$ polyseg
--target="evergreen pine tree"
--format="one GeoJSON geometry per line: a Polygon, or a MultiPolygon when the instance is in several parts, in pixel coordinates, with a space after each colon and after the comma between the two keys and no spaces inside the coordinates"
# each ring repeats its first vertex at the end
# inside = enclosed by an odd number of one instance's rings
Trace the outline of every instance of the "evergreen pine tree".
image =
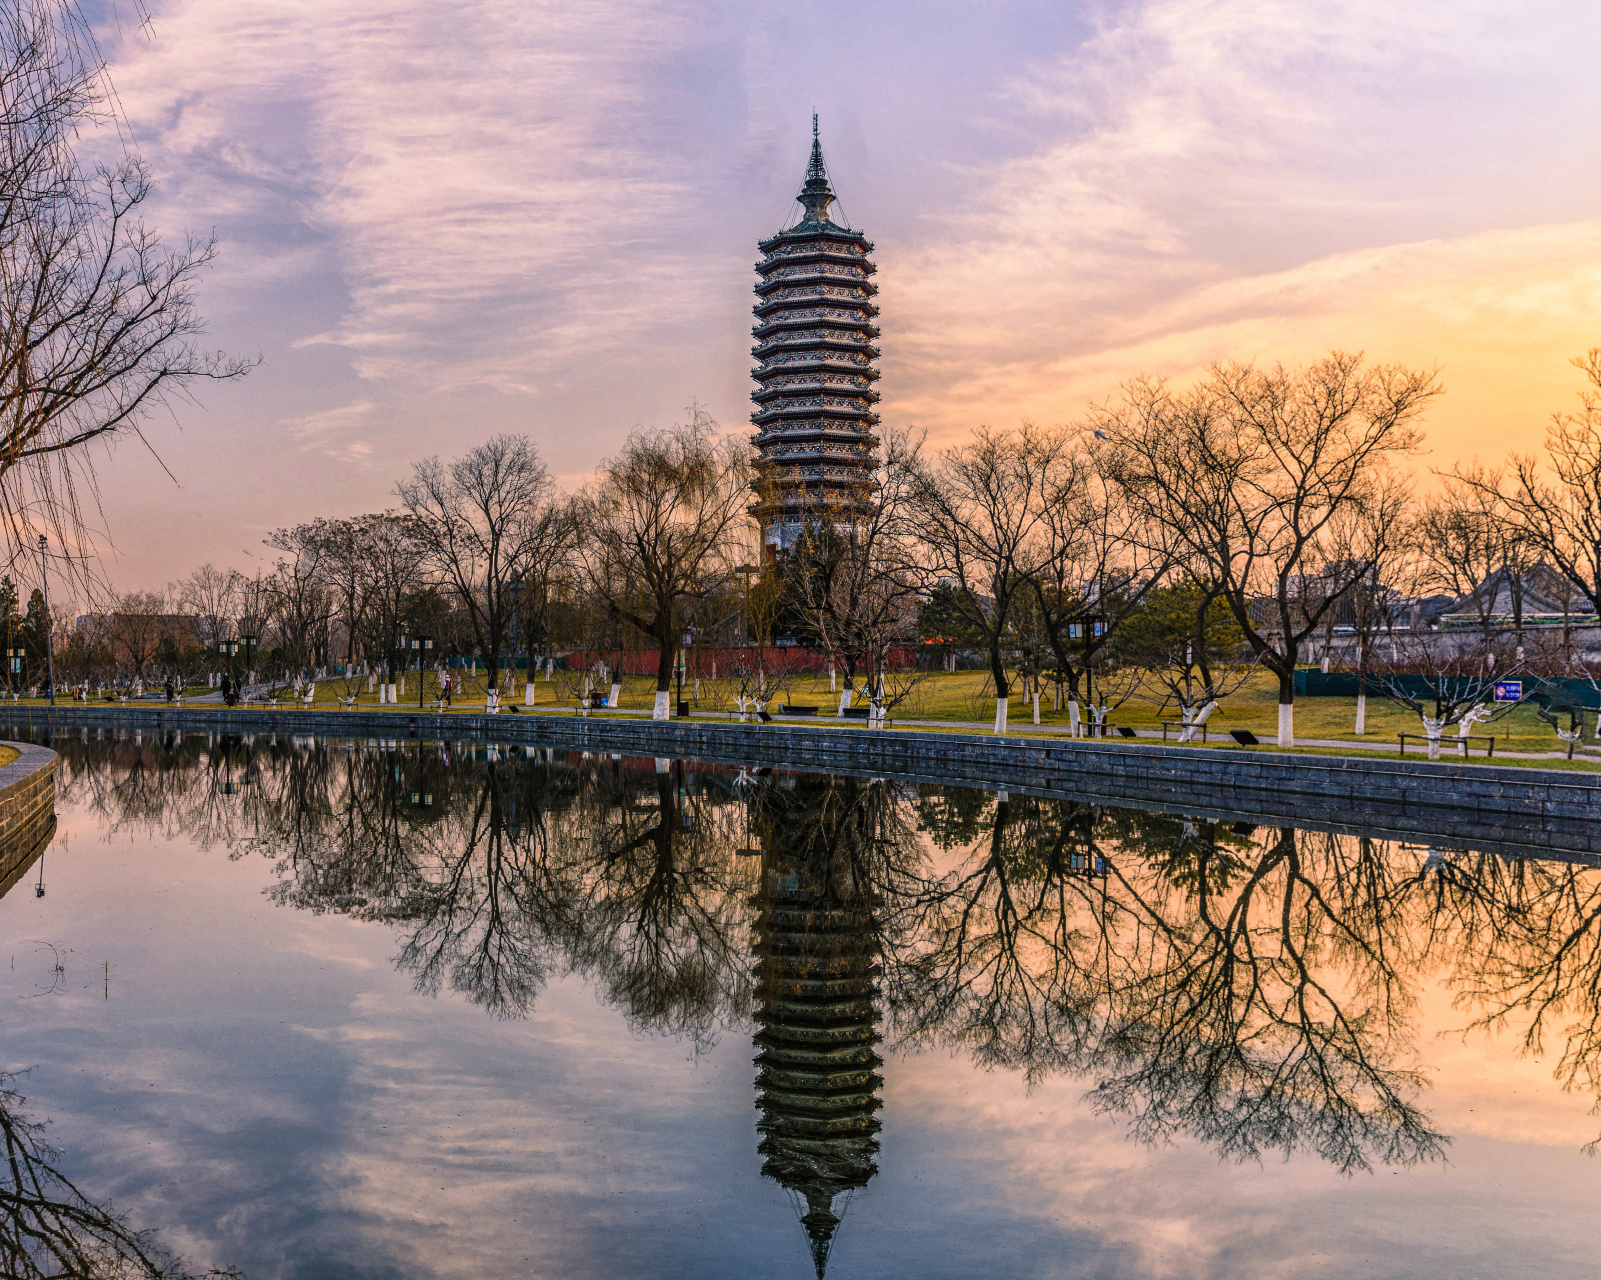
{"type": "Polygon", "coordinates": [[[31,683],[43,683],[46,677],[47,665],[47,645],[51,622],[47,612],[42,591],[35,588],[30,597],[26,615],[21,624],[23,645],[27,650],[25,679],[31,683]]]}

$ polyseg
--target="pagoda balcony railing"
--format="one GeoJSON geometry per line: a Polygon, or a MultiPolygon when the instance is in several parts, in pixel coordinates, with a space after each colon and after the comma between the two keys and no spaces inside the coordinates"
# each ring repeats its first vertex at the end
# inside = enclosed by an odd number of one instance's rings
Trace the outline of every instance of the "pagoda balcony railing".
{"type": "Polygon", "coordinates": [[[879,438],[873,430],[873,423],[838,421],[823,427],[812,424],[798,427],[790,424],[779,430],[766,427],[749,437],[750,444],[764,452],[781,444],[795,444],[811,441],[835,440],[853,446],[859,441],[870,452],[878,446],[879,438]]]}
{"type": "Polygon", "coordinates": [[[780,370],[787,372],[804,369],[833,370],[875,381],[881,376],[871,365],[867,356],[861,352],[830,350],[820,353],[804,350],[796,351],[785,349],[750,370],[752,378],[763,379],[780,370]]]}
{"type": "Polygon", "coordinates": [[[756,269],[761,270],[764,265],[776,261],[813,257],[832,257],[854,262],[870,262],[868,253],[859,242],[852,242],[791,240],[778,245],[756,264],[756,269]]]}
{"type": "Polygon", "coordinates": [[[751,420],[754,425],[763,426],[807,419],[811,416],[821,414],[845,417],[863,421],[872,421],[876,416],[870,407],[864,403],[825,400],[818,402],[773,405],[752,415],[751,420]]]}
{"type": "Polygon", "coordinates": [[[782,334],[791,343],[813,338],[837,337],[840,330],[877,336],[880,330],[870,322],[879,312],[875,306],[853,313],[835,309],[813,308],[789,311],[763,320],[750,328],[753,336],[760,337],[770,334],[782,334]],[[816,325],[828,325],[830,331],[815,329],[816,325]]]}
{"type": "Polygon", "coordinates": [[[797,289],[783,289],[763,299],[751,309],[754,315],[764,316],[778,310],[812,306],[829,305],[867,310],[871,307],[868,290],[833,287],[809,287],[797,289]]]}
{"type": "Polygon", "coordinates": [[[839,273],[831,275],[825,275],[809,269],[796,271],[787,278],[770,278],[762,281],[753,289],[758,298],[770,301],[779,296],[787,296],[800,289],[823,290],[842,287],[851,291],[849,297],[860,291],[870,297],[879,293],[879,287],[864,275],[839,273]]]}
{"type": "Polygon", "coordinates": [[[826,229],[819,227],[797,227],[782,231],[758,243],[757,247],[764,255],[772,254],[782,245],[801,245],[814,246],[826,244],[859,246],[862,253],[871,254],[876,246],[861,233],[830,224],[826,229]]]}
{"type": "Polygon", "coordinates": [[[771,420],[752,424],[761,439],[771,442],[797,442],[823,436],[841,440],[877,440],[874,431],[876,414],[830,416],[826,418],[771,420]]]}
{"type": "Polygon", "coordinates": [[[875,464],[873,449],[864,447],[859,450],[834,449],[816,447],[775,445],[763,450],[763,461],[831,461],[843,465],[858,465],[872,468],[875,464]]]}
{"type": "Polygon", "coordinates": [[[761,402],[780,396],[811,394],[855,394],[876,402],[880,393],[872,389],[871,380],[860,374],[842,373],[827,377],[818,377],[811,375],[769,375],[758,389],[751,393],[752,399],[761,402]]]}
{"type": "Polygon", "coordinates": [[[808,263],[786,263],[765,272],[759,288],[789,280],[804,279],[819,279],[824,280],[841,279],[856,283],[864,283],[868,274],[859,263],[840,263],[824,261],[808,263]]]}
{"type": "Polygon", "coordinates": [[[837,370],[826,370],[813,371],[788,370],[781,372],[770,371],[763,389],[772,390],[788,387],[823,391],[839,388],[858,389],[865,395],[870,389],[870,381],[860,369],[837,370]]]}

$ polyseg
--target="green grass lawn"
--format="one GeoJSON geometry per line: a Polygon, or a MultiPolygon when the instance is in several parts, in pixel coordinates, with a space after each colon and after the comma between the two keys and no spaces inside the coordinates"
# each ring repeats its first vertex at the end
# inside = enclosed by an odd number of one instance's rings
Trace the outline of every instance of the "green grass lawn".
{"type": "MultiPolygon", "coordinates": [[[[1368,697],[1366,735],[1354,735],[1355,698],[1348,697],[1302,697],[1295,704],[1296,739],[1317,739],[1395,745],[1398,731],[1422,732],[1417,715],[1376,695],[1368,697]]],[[[992,724],[994,708],[985,672],[930,675],[893,713],[895,722],[928,721],[967,726],[992,724]]],[[[1270,742],[1277,733],[1277,682],[1262,672],[1243,688],[1225,700],[1209,722],[1213,737],[1232,747],[1226,731],[1241,727],[1270,742]]],[[[1494,734],[1497,751],[1548,752],[1564,748],[1551,728],[1536,717],[1534,707],[1523,706],[1493,723],[1475,725],[1476,732],[1494,734]]],[[[824,675],[793,677],[780,701],[818,706],[820,722],[839,723],[832,714],[839,700],[824,675]]],[[[1131,699],[1112,714],[1112,723],[1154,729],[1163,720],[1177,720],[1177,710],[1148,696],[1131,699]]],[[[554,680],[534,679],[536,710],[572,710],[578,683],[558,673],[554,680]]],[[[695,699],[693,678],[685,680],[685,692],[698,712],[731,710],[735,691],[727,680],[702,679],[700,698],[695,699]]],[[[654,707],[655,676],[630,676],[623,679],[621,709],[647,713],[654,707]]],[[[487,685],[481,670],[474,678],[453,671],[455,710],[482,711],[487,685]]],[[[1032,706],[1016,693],[1010,700],[1009,732],[1026,733],[1032,729],[1032,706]]],[[[318,681],[314,704],[320,709],[333,709],[347,688],[344,680],[318,681]]],[[[1049,693],[1041,699],[1041,729],[1066,729],[1069,718],[1065,706],[1052,710],[1049,693]]],[[[417,672],[410,672],[397,710],[417,707],[417,672]]],[[[358,707],[364,710],[384,709],[362,681],[358,682],[358,707]]],[[[429,710],[438,688],[435,672],[424,674],[423,703],[429,710]]],[[[524,678],[519,671],[511,703],[524,707],[524,678]]],[[[299,702],[290,693],[281,705],[299,702]]],[[[190,697],[210,690],[188,690],[190,697]]],[[[42,700],[23,700],[37,706],[42,700]]]]}

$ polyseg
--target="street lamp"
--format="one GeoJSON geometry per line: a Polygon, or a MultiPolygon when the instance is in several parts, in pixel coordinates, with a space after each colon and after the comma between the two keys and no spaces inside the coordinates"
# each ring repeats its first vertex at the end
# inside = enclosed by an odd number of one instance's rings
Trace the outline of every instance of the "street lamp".
{"type": "Polygon", "coordinates": [[[47,676],[49,687],[49,700],[52,707],[56,705],[56,694],[53,675],[53,622],[49,605],[46,556],[48,544],[46,535],[42,533],[37,537],[41,561],[41,589],[44,607],[45,637],[47,660],[47,676]]]}
{"type": "Polygon", "coordinates": [[[432,637],[425,635],[410,638],[410,649],[417,654],[418,687],[419,709],[423,708],[423,667],[424,655],[431,652],[433,648],[433,642],[432,637]]]}
{"type": "Polygon", "coordinates": [[[678,716],[682,718],[687,718],[689,714],[688,705],[684,698],[683,690],[685,666],[687,659],[687,652],[694,644],[693,624],[689,624],[691,628],[682,634],[677,674],[678,716]]]}
{"type": "MultiPolygon", "coordinates": [[[[1087,706],[1093,707],[1093,680],[1089,657],[1093,641],[1105,635],[1109,618],[1100,614],[1086,614],[1079,621],[1068,624],[1068,638],[1081,639],[1083,644],[1086,702],[1087,706]]],[[[1099,728],[1092,712],[1092,722],[1098,732],[1099,728]]]]}
{"type": "Polygon", "coordinates": [[[244,648],[244,662],[246,678],[248,679],[249,672],[252,666],[251,657],[252,646],[259,646],[259,635],[253,629],[240,633],[238,641],[244,648]]]}

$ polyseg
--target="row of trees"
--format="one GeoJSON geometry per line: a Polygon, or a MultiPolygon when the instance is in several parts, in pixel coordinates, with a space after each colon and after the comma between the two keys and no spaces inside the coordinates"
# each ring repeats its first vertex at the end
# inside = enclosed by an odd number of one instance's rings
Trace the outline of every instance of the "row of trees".
{"type": "MultiPolygon", "coordinates": [[[[1258,666],[1278,679],[1280,742],[1292,741],[1296,669],[1317,658],[1353,668],[1374,690],[1414,706],[1435,729],[1486,701],[1491,677],[1589,671],[1576,630],[1601,604],[1601,410],[1593,397],[1553,426],[1546,463],[1519,456],[1500,469],[1464,465],[1422,502],[1402,465],[1421,446],[1420,417],[1440,391],[1434,375],[1336,353],[1300,369],[1217,366],[1186,389],[1142,378],[1072,427],[979,428],[968,442],[934,452],[913,432],[886,431],[870,515],[818,507],[775,548],[759,551],[762,534],[748,514],[753,492],[782,482],[698,409],[679,427],[635,433],[576,495],[559,492],[527,437],[500,436],[452,461],[423,460],[397,488],[395,509],[347,519],[320,519],[272,534],[273,570],[251,577],[205,567],[159,602],[134,597],[114,615],[189,616],[200,652],[232,633],[270,634],[263,649],[289,668],[361,663],[397,670],[402,634],[431,636],[437,656],[480,654],[493,683],[516,651],[619,669],[625,650],[654,652],[660,716],[683,637],[752,647],[758,666],[773,668],[768,646],[786,638],[822,655],[881,715],[909,692],[906,651],[976,656],[987,669],[999,733],[1015,690],[1063,698],[1076,731],[1083,702],[1098,722],[1136,691],[1171,705],[1197,725],[1258,666]],[[1561,605],[1569,625],[1534,635],[1522,599],[1531,582],[1561,605]],[[1438,632],[1425,623],[1444,607],[1460,627],[1438,632]]],[[[160,647],[122,635],[122,660],[137,668],[160,647]]],[[[1601,390],[1601,352],[1578,362],[1601,390]]]]}

